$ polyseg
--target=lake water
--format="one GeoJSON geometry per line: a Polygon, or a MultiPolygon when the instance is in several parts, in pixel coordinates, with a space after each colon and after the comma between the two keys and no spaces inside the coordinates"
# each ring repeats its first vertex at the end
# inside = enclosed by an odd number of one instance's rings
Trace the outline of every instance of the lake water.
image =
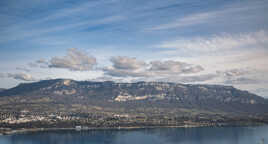
{"type": "Polygon", "coordinates": [[[61,131],[39,132],[20,134],[5,136],[0,136],[0,144],[263,144],[261,143],[268,144],[268,126],[262,126],[258,127],[226,127],[218,128],[214,127],[192,128],[164,128],[146,129],[124,130],[100,130],[78,131],[61,131]]]}

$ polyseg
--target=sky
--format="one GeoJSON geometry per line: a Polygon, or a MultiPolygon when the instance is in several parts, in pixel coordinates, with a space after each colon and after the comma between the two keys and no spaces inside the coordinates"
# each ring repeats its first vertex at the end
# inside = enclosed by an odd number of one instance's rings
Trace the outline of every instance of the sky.
{"type": "Polygon", "coordinates": [[[145,0],[12,0],[0,0],[0,88],[10,88],[22,83],[51,79],[62,78],[78,80],[127,82],[148,81],[158,81],[197,84],[210,84],[231,85],[242,90],[246,90],[264,97],[268,98],[268,16],[268,0],[145,0]]]}

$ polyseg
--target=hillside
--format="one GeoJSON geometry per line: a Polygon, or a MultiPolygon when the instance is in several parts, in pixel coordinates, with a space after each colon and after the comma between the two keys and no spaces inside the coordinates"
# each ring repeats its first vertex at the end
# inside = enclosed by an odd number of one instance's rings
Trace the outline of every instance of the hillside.
{"type": "MultiPolygon", "coordinates": [[[[68,117],[72,116],[89,118],[87,117],[93,117],[97,119],[114,118],[118,116],[133,117],[139,117],[144,120],[167,119],[171,120],[183,118],[194,120],[202,118],[206,121],[211,120],[229,121],[233,119],[237,121],[241,119],[246,120],[251,120],[266,121],[268,112],[268,101],[264,98],[248,92],[240,90],[230,86],[212,85],[198,85],[182,84],[159,82],[116,83],[109,81],[103,82],[77,81],[65,79],[56,79],[54,80],[46,80],[33,83],[21,84],[13,88],[5,90],[0,92],[0,111],[2,115],[14,115],[14,117],[19,117],[22,115],[29,115],[33,114],[45,117],[49,115],[65,116],[68,117]]],[[[2,120],[4,120],[5,116],[2,116],[2,120]]]]}

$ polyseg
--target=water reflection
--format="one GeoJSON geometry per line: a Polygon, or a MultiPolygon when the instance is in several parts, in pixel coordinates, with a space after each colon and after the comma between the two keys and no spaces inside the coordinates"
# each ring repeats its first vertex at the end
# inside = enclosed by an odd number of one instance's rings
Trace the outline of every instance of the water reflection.
{"type": "Polygon", "coordinates": [[[268,126],[263,126],[261,127],[236,127],[214,128],[167,128],[147,129],[125,130],[101,130],[79,131],[60,131],[38,132],[8,136],[0,136],[0,144],[127,144],[169,144],[256,144],[260,143],[262,139],[266,142],[268,142],[268,126]]]}

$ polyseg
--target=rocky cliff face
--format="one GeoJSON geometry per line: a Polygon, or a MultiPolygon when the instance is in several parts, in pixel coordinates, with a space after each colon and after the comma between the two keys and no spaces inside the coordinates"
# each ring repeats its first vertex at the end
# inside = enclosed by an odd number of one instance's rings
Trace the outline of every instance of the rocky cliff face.
{"type": "Polygon", "coordinates": [[[69,105],[75,104],[86,105],[93,105],[103,107],[114,107],[119,108],[134,107],[144,107],[148,108],[152,107],[163,108],[174,108],[197,109],[201,109],[209,111],[237,112],[244,113],[266,113],[268,108],[267,100],[261,97],[246,91],[239,90],[231,86],[211,85],[198,85],[182,84],[159,82],[148,82],[126,83],[115,83],[110,81],[102,82],[78,81],[63,79],[57,79],[53,80],[47,80],[33,83],[21,84],[16,87],[6,90],[0,92],[0,97],[1,101],[0,104],[25,103],[36,103],[40,104],[45,103],[69,105]]]}

